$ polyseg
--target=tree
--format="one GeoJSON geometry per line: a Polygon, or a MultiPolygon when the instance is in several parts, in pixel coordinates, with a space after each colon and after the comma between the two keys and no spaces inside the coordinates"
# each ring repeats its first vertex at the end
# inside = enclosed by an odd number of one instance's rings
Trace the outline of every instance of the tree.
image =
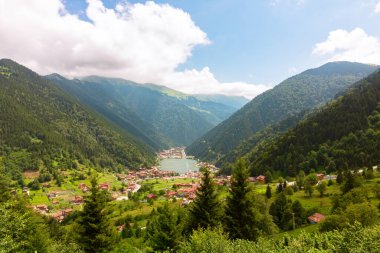
{"type": "Polygon", "coordinates": [[[306,211],[302,206],[300,202],[300,201],[297,200],[293,202],[292,207],[293,214],[294,216],[295,224],[298,226],[302,225],[305,221],[306,211]]]}
{"type": "Polygon", "coordinates": [[[151,221],[147,227],[147,238],[150,244],[155,251],[163,251],[173,249],[175,249],[178,244],[180,238],[181,230],[179,228],[180,222],[180,218],[177,212],[169,209],[168,204],[166,204],[162,207],[157,208],[158,215],[151,221]]]}
{"type": "Polygon", "coordinates": [[[341,189],[343,193],[344,194],[356,187],[359,187],[361,184],[359,176],[356,174],[354,175],[351,171],[347,170],[345,174],[345,178],[344,182],[341,187],[341,189]]]}
{"type": "Polygon", "coordinates": [[[269,184],[270,183],[273,181],[273,177],[271,172],[268,170],[264,173],[265,179],[265,183],[269,184]]]}
{"type": "Polygon", "coordinates": [[[299,171],[299,172],[296,178],[296,182],[298,187],[303,187],[305,178],[305,174],[303,170],[299,171]]]}
{"type": "Polygon", "coordinates": [[[323,197],[326,190],[327,190],[327,186],[325,182],[323,182],[323,181],[319,183],[316,188],[318,189],[316,190],[320,193],[320,197],[323,197]]]}
{"type": "Polygon", "coordinates": [[[272,195],[271,190],[271,188],[269,184],[267,186],[265,196],[266,194],[267,199],[270,199],[272,195]]]}
{"type": "Polygon", "coordinates": [[[342,171],[343,170],[338,170],[336,181],[339,185],[340,184],[343,183],[344,179],[344,177],[342,171]]]}
{"type": "Polygon", "coordinates": [[[188,212],[188,217],[186,229],[186,232],[190,232],[194,229],[202,228],[215,227],[219,224],[220,220],[220,206],[214,184],[211,177],[211,172],[206,168],[203,172],[203,174],[200,186],[197,190],[195,200],[190,204],[188,212]]]}
{"type": "Polygon", "coordinates": [[[314,191],[314,189],[312,185],[310,184],[306,184],[305,187],[305,193],[310,197],[311,197],[314,191]]]}
{"type": "Polygon", "coordinates": [[[236,162],[231,179],[231,186],[225,209],[225,228],[229,235],[233,239],[240,239],[257,240],[259,233],[257,217],[255,213],[254,206],[252,199],[249,195],[253,192],[252,191],[248,184],[248,171],[243,160],[241,159],[236,162]]]}
{"type": "Polygon", "coordinates": [[[106,198],[103,192],[99,190],[96,177],[91,178],[91,187],[90,194],[85,200],[85,204],[79,220],[78,222],[79,226],[79,238],[78,242],[83,248],[87,252],[102,252],[106,250],[109,250],[116,239],[116,232],[115,228],[111,225],[109,220],[107,216],[105,215],[104,210],[106,202],[106,198]]]}
{"type": "Polygon", "coordinates": [[[286,195],[282,191],[277,197],[273,203],[271,204],[269,213],[273,216],[273,220],[276,225],[280,228],[284,230],[286,230],[290,228],[291,227],[292,213],[291,205],[291,201],[287,199],[286,195]]]}

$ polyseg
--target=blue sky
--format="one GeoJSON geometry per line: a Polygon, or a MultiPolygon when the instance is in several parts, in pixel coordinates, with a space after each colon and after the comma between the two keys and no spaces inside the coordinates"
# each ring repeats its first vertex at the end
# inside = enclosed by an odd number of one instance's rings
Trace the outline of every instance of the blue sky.
{"type": "Polygon", "coordinates": [[[47,1],[33,0],[0,0],[0,32],[3,36],[0,46],[0,56],[14,59],[42,74],[56,72],[71,77],[90,75],[98,75],[120,77],[143,83],[148,82],[160,84],[188,93],[216,93],[234,95],[241,95],[251,98],[272,87],[288,77],[310,68],[316,67],[329,61],[344,60],[380,64],[380,0],[171,0],[167,1],[105,0],[51,0],[47,1]],[[29,45],[19,44],[26,39],[29,45]]]}
{"type": "MultiPolygon", "coordinates": [[[[309,68],[315,67],[325,62],[326,58],[311,55],[314,45],[326,39],[330,31],[340,29],[351,30],[358,27],[362,28],[369,34],[376,37],[380,37],[380,16],[373,13],[377,1],[323,0],[308,0],[302,1],[282,0],[278,1],[258,0],[176,0],[172,1],[154,1],[158,3],[167,3],[175,7],[180,8],[189,13],[194,21],[208,36],[212,44],[195,48],[192,57],[178,69],[193,68],[199,69],[208,65],[218,79],[225,82],[232,82],[237,80],[256,83],[267,83],[276,84],[293,74],[309,68]]],[[[66,0],[69,10],[77,13],[83,11],[87,5],[85,0],[78,0],[72,1],[66,0]]],[[[103,3],[110,8],[114,7],[121,1],[113,0],[108,0],[103,3]]],[[[143,3],[146,1],[128,1],[132,3],[143,3]]]]}

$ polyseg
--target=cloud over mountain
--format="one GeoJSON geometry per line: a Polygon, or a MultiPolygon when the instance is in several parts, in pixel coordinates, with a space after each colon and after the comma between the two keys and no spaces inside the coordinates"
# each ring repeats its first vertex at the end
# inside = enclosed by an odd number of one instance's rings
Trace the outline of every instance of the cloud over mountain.
{"type": "Polygon", "coordinates": [[[119,3],[114,9],[106,8],[100,0],[87,0],[86,19],[69,13],[66,9],[63,1],[59,0],[41,1],[37,0],[0,0],[0,32],[1,36],[0,51],[1,57],[11,58],[20,62],[40,73],[45,74],[53,72],[58,72],[68,76],[99,75],[121,77],[139,82],[150,82],[162,84],[185,92],[198,93],[220,93],[252,97],[270,88],[263,85],[254,85],[238,82],[224,84],[218,81],[206,66],[201,70],[191,69],[180,72],[176,70],[178,66],[186,62],[191,56],[194,47],[210,44],[207,34],[196,25],[189,14],[182,10],[166,4],[159,4],[149,1],[144,4],[119,3]]]}
{"type": "Polygon", "coordinates": [[[380,42],[378,38],[368,35],[362,28],[356,28],[351,31],[341,29],[335,30],[330,32],[327,39],[323,42],[316,44],[312,52],[312,53],[316,55],[325,56],[329,57],[328,61],[341,61],[339,60],[353,61],[365,63],[371,63],[380,64],[380,42]]]}

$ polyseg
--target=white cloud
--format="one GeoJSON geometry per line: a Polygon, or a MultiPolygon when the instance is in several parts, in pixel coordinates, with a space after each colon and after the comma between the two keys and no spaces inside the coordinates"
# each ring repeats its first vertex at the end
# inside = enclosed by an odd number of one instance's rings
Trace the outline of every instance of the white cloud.
{"type": "Polygon", "coordinates": [[[375,13],[380,13],[380,1],[379,1],[376,6],[375,9],[375,13]]]}
{"type": "Polygon", "coordinates": [[[349,61],[353,61],[365,63],[380,64],[380,42],[378,38],[368,35],[364,30],[360,28],[356,28],[351,31],[342,30],[342,29],[331,31],[326,41],[316,44],[312,52],[312,53],[316,55],[325,56],[329,57],[328,61],[340,61],[344,60],[349,61]]]}
{"type": "MultiPolygon", "coordinates": [[[[188,13],[167,4],[157,4],[152,1],[148,1],[144,4],[119,3],[115,9],[106,8],[100,0],[87,0],[88,5],[86,11],[87,21],[67,12],[63,0],[51,0],[47,1],[33,0],[0,0],[0,58],[6,57],[13,59],[29,67],[42,74],[46,74],[54,72],[69,76],[83,76],[92,74],[125,78],[138,82],[149,82],[163,84],[182,91],[212,90],[223,92],[226,86],[215,79],[211,72],[206,68],[200,71],[192,70],[181,72],[176,71],[177,67],[188,60],[195,46],[211,44],[206,34],[195,24],[188,13]]],[[[242,89],[246,91],[245,97],[253,97],[262,86],[251,85],[243,83],[244,88],[237,87],[236,93],[240,94],[242,89]]],[[[235,95],[235,90],[230,93],[235,95]]]]}
{"type": "Polygon", "coordinates": [[[244,96],[248,98],[252,98],[267,90],[271,88],[270,86],[261,84],[257,85],[248,84],[244,82],[237,82],[221,83],[217,81],[212,73],[208,67],[204,67],[201,71],[194,70],[186,70],[182,72],[176,72],[171,75],[168,75],[164,81],[164,83],[173,83],[172,88],[183,91],[183,92],[193,94],[214,94],[212,93],[231,95],[244,96]]]}

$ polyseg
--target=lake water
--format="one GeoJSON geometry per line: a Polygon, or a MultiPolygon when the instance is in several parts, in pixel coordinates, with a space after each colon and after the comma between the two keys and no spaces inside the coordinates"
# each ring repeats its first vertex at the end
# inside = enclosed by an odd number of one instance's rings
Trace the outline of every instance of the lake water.
{"type": "Polygon", "coordinates": [[[166,171],[172,171],[177,172],[181,174],[188,172],[189,170],[194,171],[199,171],[199,168],[195,166],[197,162],[195,160],[189,159],[162,159],[160,163],[160,169],[166,171]]]}

